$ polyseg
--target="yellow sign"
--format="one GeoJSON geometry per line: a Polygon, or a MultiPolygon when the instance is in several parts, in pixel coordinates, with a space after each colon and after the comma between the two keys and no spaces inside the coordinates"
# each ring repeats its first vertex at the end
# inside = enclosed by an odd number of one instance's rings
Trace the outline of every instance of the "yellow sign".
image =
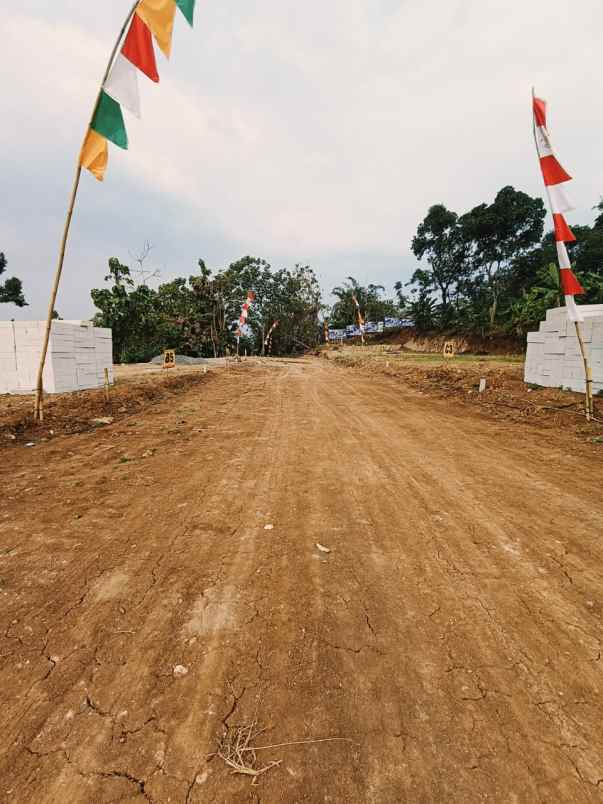
{"type": "Polygon", "coordinates": [[[454,341],[448,341],[444,343],[443,355],[447,358],[451,358],[455,356],[456,350],[456,345],[454,341]]]}
{"type": "Polygon", "coordinates": [[[176,356],[174,350],[164,350],[164,358],[163,367],[164,369],[173,368],[176,366],[176,356]]]}

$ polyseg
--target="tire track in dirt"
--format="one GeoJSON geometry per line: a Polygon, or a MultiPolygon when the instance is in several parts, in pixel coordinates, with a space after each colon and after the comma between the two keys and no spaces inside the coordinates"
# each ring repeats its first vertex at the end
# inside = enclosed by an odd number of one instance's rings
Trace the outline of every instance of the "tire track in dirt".
{"type": "MultiPolygon", "coordinates": [[[[363,461],[369,468],[366,473],[360,470],[360,482],[371,483],[372,494],[355,494],[355,484],[348,484],[358,517],[365,519],[369,540],[374,532],[383,546],[383,528],[373,527],[385,518],[395,524],[396,519],[415,532],[413,541],[421,546],[413,564],[413,542],[405,539],[402,545],[417,577],[426,579],[420,594],[434,594],[432,620],[459,610],[460,626],[471,623],[462,639],[447,647],[449,667],[445,671],[468,681],[462,685],[480,702],[493,692],[503,699],[517,697],[511,714],[521,724],[523,706],[541,707],[543,737],[550,739],[549,777],[556,778],[556,764],[561,762],[569,768],[569,789],[581,780],[580,795],[591,796],[600,774],[595,708],[590,716],[582,715],[579,722],[558,706],[559,691],[539,674],[554,675],[548,671],[551,640],[560,642],[559,624],[550,612],[570,609],[566,617],[584,621],[585,603],[596,598],[598,573],[593,573],[593,582],[585,595],[568,599],[566,586],[558,587],[547,578],[547,598],[538,602],[549,610],[550,623],[556,628],[544,635],[539,632],[542,622],[531,628],[530,636],[539,646],[535,673],[524,650],[513,639],[517,620],[524,618],[531,587],[540,576],[533,571],[534,564],[518,563],[518,556],[508,554],[508,515],[513,509],[506,494],[506,513],[484,495],[477,505],[472,500],[476,487],[466,488],[470,480],[480,479],[479,466],[467,465],[466,451],[462,451],[464,466],[446,454],[446,428],[451,423],[444,414],[438,434],[438,415],[424,409],[413,445],[412,425],[417,423],[416,408],[413,405],[407,415],[402,403],[409,400],[397,397],[398,415],[391,420],[375,415],[385,396],[391,404],[393,387],[376,390],[373,385],[369,401],[356,382],[342,379],[337,383],[337,399],[344,393],[352,408],[352,399],[359,403],[354,412],[354,423],[364,442],[363,461]],[[487,677],[484,682],[475,671],[481,667],[487,668],[487,676],[500,664],[500,641],[507,651],[505,687],[512,688],[512,695],[499,692],[487,677]],[[405,433],[411,429],[411,438],[405,439],[405,453],[396,460],[384,458],[389,444],[398,440],[390,433],[383,433],[383,420],[389,429],[394,421],[405,433]],[[502,579],[506,585],[519,568],[523,585],[521,599],[509,601],[508,589],[500,581],[502,579]],[[510,624],[508,612],[501,622],[496,619],[501,593],[507,606],[511,603],[520,609],[513,613],[510,624]],[[382,489],[403,489],[393,506],[382,489]],[[377,488],[374,487],[374,465],[383,465],[377,488]],[[430,554],[424,547],[431,542],[437,561],[429,561],[430,554]],[[489,630],[488,641],[470,631],[489,630]],[[528,686],[531,695],[526,702],[522,686],[528,686]],[[522,674],[515,679],[512,674],[520,667],[522,674]],[[485,555],[481,552],[480,544],[490,548],[485,555]],[[480,530],[479,538],[474,537],[477,526],[480,530]],[[464,595],[468,602],[459,606],[464,595]]],[[[582,628],[581,635],[563,628],[566,663],[564,684],[572,678],[574,663],[580,656],[584,678],[569,693],[582,706],[584,686],[596,692],[598,688],[600,633],[596,635],[597,627],[582,628]]],[[[531,512],[531,522],[537,521],[542,509],[542,481],[526,495],[536,498],[531,512]]],[[[515,778],[525,777],[525,789],[531,784],[532,770],[519,761],[515,778]]],[[[498,467],[494,460],[489,470],[499,474],[497,481],[503,489],[508,485],[504,467],[498,467]]],[[[387,586],[378,589],[377,605],[387,600],[387,586]]],[[[401,571],[400,581],[405,583],[405,604],[408,605],[408,577],[401,571]]],[[[455,620],[449,616],[446,629],[459,630],[455,620]]],[[[334,398],[324,407],[331,412],[338,401],[334,398]]],[[[425,653],[426,644],[417,647],[416,655],[425,653]]],[[[588,532],[593,541],[598,531],[592,528],[588,532]]],[[[442,637],[448,645],[450,635],[444,631],[442,637]]],[[[528,557],[525,550],[520,560],[521,563],[528,557]]],[[[538,526],[528,536],[538,535],[538,526]]],[[[536,559],[536,547],[532,545],[533,559],[536,559]]],[[[371,547],[378,549],[376,537],[371,547]]],[[[458,762],[455,779],[458,782],[458,762]]]]}
{"type": "MultiPolygon", "coordinates": [[[[44,712],[55,708],[42,692],[33,703],[39,724],[44,724],[31,744],[36,755],[54,755],[55,751],[70,760],[56,782],[56,798],[80,773],[77,768],[93,768],[83,774],[103,788],[119,779],[131,788],[133,779],[144,777],[149,771],[144,762],[133,770],[124,747],[123,735],[139,734],[146,723],[159,736],[158,743],[164,742],[153,700],[158,688],[164,698],[166,688],[172,684],[174,645],[170,645],[169,632],[175,636],[184,625],[182,611],[215,585],[224,577],[238,578],[244,563],[254,558],[255,512],[245,509],[244,497],[237,500],[232,493],[233,483],[239,483],[241,492],[262,498],[261,490],[252,488],[270,481],[275,422],[266,416],[265,430],[237,440],[230,455],[226,456],[217,485],[204,500],[196,489],[194,476],[177,486],[168,483],[163,491],[170,503],[165,511],[156,512],[150,547],[140,549],[140,521],[145,521],[149,500],[134,501],[120,538],[112,534],[104,550],[111,554],[114,542],[123,540],[138,551],[133,556],[119,546],[118,561],[105,565],[91,585],[87,579],[83,592],[63,615],[63,632],[67,642],[75,631],[89,633],[105,627],[101,624],[119,603],[120,628],[116,630],[118,643],[105,647],[104,656],[98,643],[74,668],[78,678],[68,679],[68,669],[62,659],[61,689],[57,697],[68,698],[60,714],[67,722],[58,724],[56,711],[48,724],[44,712]],[[71,726],[83,706],[83,713],[93,720],[104,718],[104,738],[120,747],[120,771],[106,770],[106,760],[96,761],[98,745],[93,744],[91,752],[71,726]],[[206,510],[200,518],[197,512],[174,519],[175,508],[202,505],[206,510]],[[148,684],[133,681],[132,674],[160,665],[148,684]],[[254,449],[258,451],[256,458],[267,470],[257,475],[248,472],[254,449]],[[203,560],[201,573],[190,564],[192,554],[203,560]],[[164,659],[158,655],[157,646],[168,645],[170,655],[164,659]],[[127,579],[145,579],[125,589],[127,579]],[[54,748],[58,727],[61,746],[60,752],[54,748]],[[93,593],[95,605],[87,606],[87,598],[93,593]],[[76,688],[70,692],[65,689],[71,683],[76,688]],[[123,666],[124,672],[115,669],[115,664],[123,666]],[[206,555],[199,556],[200,546],[206,555]]],[[[229,403],[224,419],[229,420],[238,406],[254,403],[243,394],[229,403]]],[[[214,636],[204,650],[210,658],[217,654],[214,636]]],[[[19,731],[23,712],[15,711],[10,717],[19,731]]],[[[48,791],[48,800],[55,800],[55,792],[48,791]]],[[[154,754],[168,753],[165,749],[160,746],[154,754]]],[[[58,652],[59,640],[55,638],[53,649],[58,652]]],[[[265,379],[261,396],[266,397],[265,379]]],[[[174,779],[179,783],[177,768],[174,779]]],[[[157,765],[163,767],[163,757],[157,765]]]]}

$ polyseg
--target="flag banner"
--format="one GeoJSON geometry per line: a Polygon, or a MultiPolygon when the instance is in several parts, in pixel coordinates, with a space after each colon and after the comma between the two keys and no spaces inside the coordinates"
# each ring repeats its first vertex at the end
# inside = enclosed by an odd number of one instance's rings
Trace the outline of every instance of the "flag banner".
{"type": "Polygon", "coordinates": [[[578,306],[576,305],[574,295],[565,295],[565,307],[566,305],[568,319],[573,323],[580,323],[584,322],[584,318],[580,312],[578,306]]]}
{"type": "Polygon", "coordinates": [[[549,201],[550,208],[553,214],[561,214],[565,212],[571,211],[575,208],[572,201],[568,197],[562,184],[554,186],[547,186],[545,187],[549,201]]]}
{"type": "Polygon", "coordinates": [[[127,149],[128,145],[128,140],[123,116],[120,105],[102,89],[98,104],[91,123],[91,128],[99,134],[123,149],[127,149]]]}
{"type": "Polygon", "coordinates": [[[136,12],[145,23],[151,31],[159,47],[168,59],[171,53],[172,40],[174,21],[176,6],[175,0],[140,0],[138,7],[136,12]]]}
{"type": "Polygon", "coordinates": [[[113,65],[109,76],[104,86],[105,92],[122,106],[127,109],[139,119],[141,116],[140,101],[137,70],[133,63],[119,53],[113,65]]]}
{"type": "Polygon", "coordinates": [[[576,240],[575,236],[567,224],[563,215],[559,213],[553,213],[554,230],[556,242],[572,242],[576,240]]]}
{"type": "Polygon", "coordinates": [[[358,323],[360,329],[363,330],[364,328],[364,320],[360,309],[360,305],[356,296],[353,294],[352,299],[357,309],[358,323]]]}
{"type": "Polygon", "coordinates": [[[193,26],[194,18],[195,0],[176,0],[177,5],[180,10],[187,21],[191,27],[193,26]]]}
{"type": "Polygon", "coordinates": [[[153,39],[153,36],[166,57],[170,57],[176,8],[178,8],[192,27],[196,0],[140,0],[131,18],[129,26],[120,51],[111,65],[96,106],[91,124],[81,151],[79,164],[90,172],[99,180],[103,180],[108,161],[107,140],[124,149],[128,149],[128,138],[122,111],[122,106],[140,119],[141,115],[140,97],[137,71],[141,72],[154,82],[159,82],[153,39]],[[102,139],[92,136],[93,132],[102,139]]]}
{"type": "Polygon", "coordinates": [[[92,173],[98,181],[103,181],[108,159],[108,147],[107,140],[99,134],[91,129],[89,129],[80,154],[80,164],[92,173]]]}
{"type": "Polygon", "coordinates": [[[563,168],[554,156],[547,156],[540,159],[541,168],[545,184],[547,186],[555,185],[570,181],[572,178],[563,168]]]}
{"type": "Polygon", "coordinates": [[[584,290],[571,269],[571,264],[567,250],[564,242],[559,241],[556,244],[560,274],[560,282],[564,295],[577,294],[583,294],[584,290]]]}
{"type": "Polygon", "coordinates": [[[569,320],[576,321],[582,320],[579,311],[573,300],[574,295],[585,293],[572,270],[565,243],[575,241],[575,237],[568,225],[563,214],[573,208],[562,186],[571,180],[571,176],[565,171],[555,156],[547,126],[546,102],[534,96],[533,101],[534,131],[536,146],[544,182],[548,197],[554,225],[554,235],[556,243],[560,273],[560,285],[565,296],[569,320]],[[572,299],[571,309],[567,302],[568,297],[572,299]]]}
{"type": "Polygon", "coordinates": [[[244,326],[246,323],[250,307],[256,297],[254,291],[248,291],[246,300],[242,306],[241,314],[239,319],[239,323],[240,327],[244,326]]]}
{"type": "Polygon", "coordinates": [[[271,326],[265,338],[264,345],[266,346],[271,338],[274,331],[278,326],[280,321],[276,320],[271,326]]]}
{"type": "Polygon", "coordinates": [[[133,64],[150,79],[155,82],[159,82],[159,75],[157,70],[156,61],[151,32],[146,24],[136,12],[133,18],[122,48],[122,55],[133,64]]]}

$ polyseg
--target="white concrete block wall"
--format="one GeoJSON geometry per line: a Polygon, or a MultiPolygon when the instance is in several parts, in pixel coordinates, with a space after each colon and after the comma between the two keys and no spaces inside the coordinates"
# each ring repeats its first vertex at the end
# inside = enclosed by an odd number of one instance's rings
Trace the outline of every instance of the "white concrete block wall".
{"type": "MultiPolygon", "coordinates": [[[[538,332],[528,333],[524,378],[526,382],[548,387],[559,387],[581,392],[585,390],[584,367],[574,324],[568,321],[565,307],[549,309],[546,315],[546,320],[540,323],[538,332]]],[[[579,307],[586,319],[581,325],[586,351],[590,359],[593,375],[593,392],[597,393],[603,390],[603,305],[585,305],[579,307]]]]}
{"type": "MultiPolygon", "coordinates": [[[[55,393],[101,387],[104,383],[104,368],[109,369],[110,382],[113,382],[112,361],[112,343],[111,330],[94,327],[87,322],[71,321],[53,321],[44,373],[44,387],[46,392],[55,393]]],[[[31,393],[35,388],[45,329],[45,322],[0,322],[0,393],[31,393]]]]}

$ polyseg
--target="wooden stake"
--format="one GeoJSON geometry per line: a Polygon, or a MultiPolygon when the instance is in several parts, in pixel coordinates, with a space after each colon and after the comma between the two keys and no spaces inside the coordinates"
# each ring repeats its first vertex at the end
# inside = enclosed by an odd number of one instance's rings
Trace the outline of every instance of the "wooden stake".
{"type": "MultiPolygon", "coordinates": [[[[588,422],[594,414],[594,410],[592,392],[592,373],[582,335],[580,324],[577,320],[574,323],[584,366],[585,376],[585,414],[588,422]]],[[[532,113],[533,135],[537,155],[539,157],[533,108],[532,113]]],[[[533,103],[535,98],[535,90],[532,86],[532,97],[533,103]]],[[[551,215],[553,211],[551,207],[551,215]]]]}
{"type": "MultiPolygon", "coordinates": [[[[58,261],[52,288],[40,361],[37,378],[36,393],[34,408],[34,421],[43,421],[43,372],[46,359],[51,331],[53,313],[55,305],[63,267],[66,248],[82,170],[78,154],[78,162],[74,181],[70,198],[60,246],[58,261]]],[[[139,0],[136,0],[126,18],[113,49],[94,104],[85,136],[86,137],[100,99],[102,89],[107,79],[126,29],[136,10],[139,0]]]]}
{"type": "Polygon", "coordinates": [[[109,376],[109,372],[108,368],[104,368],[104,381],[105,399],[108,403],[110,400],[110,391],[109,376]]]}

